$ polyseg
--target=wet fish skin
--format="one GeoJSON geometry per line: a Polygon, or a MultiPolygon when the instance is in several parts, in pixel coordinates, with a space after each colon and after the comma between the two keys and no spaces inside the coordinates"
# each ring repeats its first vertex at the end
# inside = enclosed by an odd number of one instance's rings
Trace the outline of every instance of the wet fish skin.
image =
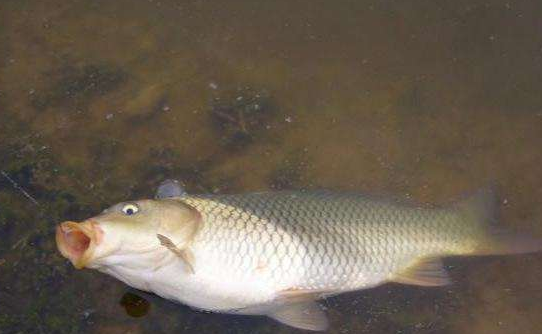
{"type": "Polygon", "coordinates": [[[215,257],[227,265],[227,272],[238,279],[243,280],[255,275],[251,269],[259,268],[258,276],[278,291],[282,289],[323,290],[333,293],[374,286],[385,280],[392,280],[394,273],[410,265],[420,257],[472,253],[483,236],[482,228],[463,220],[459,213],[452,209],[429,210],[416,207],[398,206],[353,195],[326,193],[311,193],[280,192],[239,195],[186,197],[182,201],[196,208],[202,215],[206,225],[197,236],[194,247],[205,256],[215,257]]]}
{"type": "Polygon", "coordinates": [[[448,285],[449,279],[439,260],[443,256],[521,253],[540,250],[542,243],[537,239],[494,232],[489,223],[494,202],[490,192],[483,191],[450,207],[434,208],[411,206],[351,193],[315,192],[267,192],[236,195],[187,195],[168,186],[167,193],[158,193],[155,200],[129,202],[139,208],[139,212],[128,217],[120,213],[127,204],[121,203],[91,220],[98,223],[103,232],[102,247],[120,235],[126,244],[135,240],[144,241],[130,251],[109,251],[89,262],[89,266],[112,275],[133,286],[197,308],[219,312],[267,315],[291,326],[313,330],[324,330],[328,325],[326,317],[314,300],[344,292],[367,288],[391,281],[428,286],[448,285]],[[125,222],[130,219],[138,220],[135,229],[125,222]]]}

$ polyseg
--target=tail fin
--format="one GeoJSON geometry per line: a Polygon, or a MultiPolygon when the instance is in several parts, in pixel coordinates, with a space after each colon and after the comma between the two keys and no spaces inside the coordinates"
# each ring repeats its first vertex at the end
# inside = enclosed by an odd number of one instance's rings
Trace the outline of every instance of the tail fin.
{"type": "Polygon", "coordinates": [[[470,222],[471,224],[488,226],[496,220],[495,214],[496,210],[496,197],[494,189],[489,187],[487,188],[483,188],[462,200],[458,201],[455,205],[456,209],[460,212],[466,222],[470,222]]]}
{"type": "Polygon", "coordinates": [[[528,253],[542,251],[542,239],[524,234],[516,234],[494,226],[495,220],[496,197],[493,188],[485,188],[477,192],[473,195],[457,203],[456,207],[467,222],[471,222],[482,227],[482,236],[480,241],[474,251],[470,255],[499,255],[528,253]]]}
{"type": "Polygon", "coordinates": [[[542,239],[524,234],[517,234],[503,229],[493,228],[489,229],[488,241],[480,245],[473,255],[496,255],[517,254],[530,253],[542,251],[542,239]]]}

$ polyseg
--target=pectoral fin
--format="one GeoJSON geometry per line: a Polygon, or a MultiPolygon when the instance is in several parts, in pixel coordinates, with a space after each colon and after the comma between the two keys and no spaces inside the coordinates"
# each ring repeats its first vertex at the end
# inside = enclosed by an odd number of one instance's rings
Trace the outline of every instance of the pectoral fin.
{"type": "Polygon", "coordinates": [[[180,249],[173,243],[171,239],[161,234],[157,234],[157,237],[161,245],[167,248],[181,259],[184,261],[187,272],[191,274],[195,273],[194,269],[194,265],[193,265],[195,261],[193,253],[191,252],[189,248],[180,249]]]}
{"type": "Polygon", "coordinates": [[[413,285],[428,286],[442,286],[452,284],[448,274],[445,270],[441,261],[440,258],[426,258],[418,261],[405,270],[394,275],[391,280],[398,283],[413,285]]]}
{"type": "Polygon", "coordinates": [[[293,327],[307,330],[318,331],[323,331],[327,329],[329,325],[327,317],[319,304],[313,301],[305,302],[293,304],[288,304],[281,307],[266,315],[280,322],[293,327]]]}

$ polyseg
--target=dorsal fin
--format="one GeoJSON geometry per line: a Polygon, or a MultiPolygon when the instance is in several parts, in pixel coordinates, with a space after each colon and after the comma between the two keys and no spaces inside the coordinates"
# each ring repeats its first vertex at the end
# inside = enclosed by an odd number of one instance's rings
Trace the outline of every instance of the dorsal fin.
{"type": "Polygon", "coordinates": [[[162,182],[161,182],[156,192],[155,197],[157,199],[171,198],[178,197],[182,197],[187,194],[179,181],[172,179],[168,179],[162,182]]]}

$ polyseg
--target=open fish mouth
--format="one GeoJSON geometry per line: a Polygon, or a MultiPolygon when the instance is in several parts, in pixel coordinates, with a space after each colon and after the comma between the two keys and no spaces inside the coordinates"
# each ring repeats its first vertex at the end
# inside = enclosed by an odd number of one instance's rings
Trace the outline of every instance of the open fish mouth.
{"type": "Polygon", "coordinates": [[[72,262],[75,268],[80,269],[84,268],[91,260],[96,246],[100,241],[102,232],[95,221],[86,221],[79,223],[68,221],[57,226],[56,231],[56,239],[57,247],[61,254],[72,262]]]}

